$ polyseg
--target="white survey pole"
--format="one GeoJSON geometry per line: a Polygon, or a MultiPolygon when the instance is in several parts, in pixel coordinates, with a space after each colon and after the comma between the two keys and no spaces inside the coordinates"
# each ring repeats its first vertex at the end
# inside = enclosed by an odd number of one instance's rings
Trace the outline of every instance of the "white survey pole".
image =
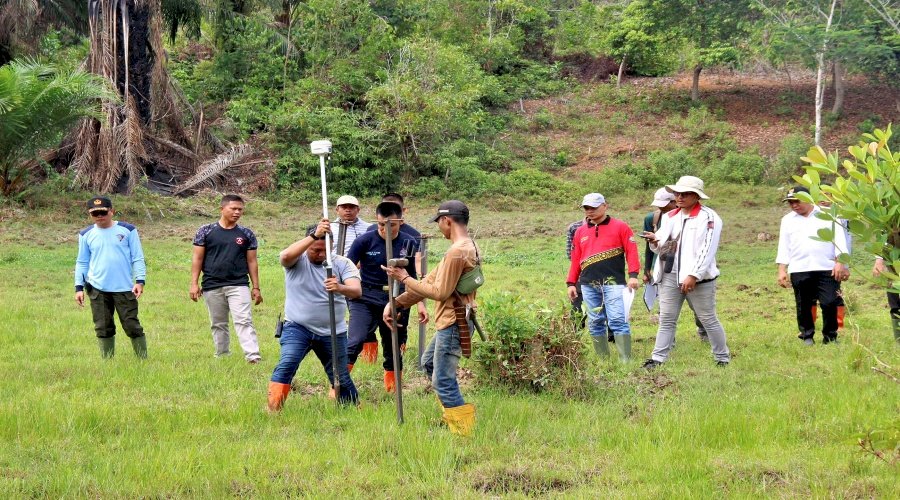
{"type": "MultiPolygon", "coordinates": [[[[311,143],[311,150],[313,154],[319,156],[320,162],[321,191],[322,195],[323,218],[330,220],[328,206],[326,179],[326,156],[330,156],[332,149],[332,145],[330,141],[326,140],[319,140],[311,143]]],[[[325,233],[326,253],[326,259],[328,267],[332,267],[332,250],[331,237],[330,233],[325,233]]]]}

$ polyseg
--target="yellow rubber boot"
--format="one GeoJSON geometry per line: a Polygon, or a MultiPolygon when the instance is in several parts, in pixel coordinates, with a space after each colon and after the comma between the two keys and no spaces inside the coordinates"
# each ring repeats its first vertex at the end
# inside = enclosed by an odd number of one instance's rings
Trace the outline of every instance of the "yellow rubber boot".
{"type": "Polygon", "coordinates": [[[284,402],[288,396],[291,388],[290,384],[279,383],[270,381],[268,388],[268,410],[271,412],[279,412],[283,407],[284,402]]]}
{"type": "Polygon", "coordinates": [[[462,436],[469,436],[473,431],[475,424],[475,406],[471,403],[460,406],[451,408],[445,408],[442,416],[442,420],[448,427],[452,433],[462,436]]]}

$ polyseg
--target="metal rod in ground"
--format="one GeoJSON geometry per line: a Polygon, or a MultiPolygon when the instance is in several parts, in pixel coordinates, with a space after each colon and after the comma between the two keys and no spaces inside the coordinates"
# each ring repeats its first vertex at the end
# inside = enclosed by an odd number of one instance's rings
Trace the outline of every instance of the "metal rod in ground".
{"type": "MultiPolygon", "coordinates": [[[[400,352],[397,328],[397,313],[394,292],[394,280],[388,274],[388,287],[390,314],[392,319],[391,324],[391,343],[393,359],[393,366],[395,378],[395,398],[398,424],[404,423],[402,396],[402,370],[400,370],[400,352]]],[[[393,245],[392,222],[396,219],[387,219],[385,227],[386,253],[387,262],[393,259],[393,245]]]]}
{"type": "MultiPolygon", "coordinates": [[[[330,327],[332,354],[332,384],[336,395],[335,400],[337,404],[340,404],[340,383],[338,361],[338,348],[334,299],[334,293],[329,291],[329,305],[330,327]]],[[[326,162],[325,155],[319,155],[320,161],[320,171],[323,214],[323,219],[329,220],[326,178],[326,162]]],[[[332,258],[330,233],[325,232],[326,266],[326,274],[328,278],[333,276],[332,258]]]]}
{"type": "MultiPolygon", "coordinates": [[[[426,325],[421,323],[419,325],[418,352],[418,366],[421,371],[425,371],[422,365],[422,359],[424,354],[426,339],[426,325]]],[[[427,261],[428,257],[427,238],[424,234],[421,238],[421,271],[420,279],[424,279],[427,274],[427,261]]],[[[424,306],[427,302],[423,299],[422,303],[424,306]]]]}

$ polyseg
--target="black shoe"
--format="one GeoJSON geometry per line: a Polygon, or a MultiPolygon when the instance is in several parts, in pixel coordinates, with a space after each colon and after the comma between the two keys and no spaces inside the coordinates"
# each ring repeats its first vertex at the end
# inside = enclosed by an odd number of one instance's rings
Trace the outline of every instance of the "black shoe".
{"type": "Polygon", "coordinates": [[[608,342],[613,343],[615,342],[614,335],[615,334],[610,333],[607,338],[608,342]]]}
{"type": "Polygon", "coordinates": [[[642,368],[649,370],[650,370],[654,369],[662,364],[662,362],[657,361],[651,358],[649,359],[648,359],[643,363],[642,368]]]}
{"type": "Polygon", "coordinates": [[[815,342],[813,338],[805,338],[807,339],[802,339],[805,345],[809,345],[810,346],[815,344],[815,342]]]}
{"type": "Polygon", "coordinates": [[[725,361],[717,361],[716,364],[717,367],[727,367],[729,364],[729,362],[725,361]]]}

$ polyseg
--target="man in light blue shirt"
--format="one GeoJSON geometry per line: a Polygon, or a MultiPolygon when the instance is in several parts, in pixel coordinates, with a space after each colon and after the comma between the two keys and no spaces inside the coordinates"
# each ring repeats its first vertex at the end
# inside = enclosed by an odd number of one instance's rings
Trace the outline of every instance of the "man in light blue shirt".
{"type": "Polygon", "coordinates": [[[79,232],[79,247],[75,270],[75,299],[78,306],[84,307],[85,294],[89,298],[96,333],[101,354],[105,359],[114,356],[116,330],[112,312],[117,312],[123,329],[131,340],[135,354],[140,358],[147,358],[147,347],[143,329],[138,319],[138,298],[142,295],[146,274],[144,257],[137,229],[132,224],[113,220],[115,214],[110,199],[96,196],[87,202],[88,212],[95,223],[79,232]]]}

